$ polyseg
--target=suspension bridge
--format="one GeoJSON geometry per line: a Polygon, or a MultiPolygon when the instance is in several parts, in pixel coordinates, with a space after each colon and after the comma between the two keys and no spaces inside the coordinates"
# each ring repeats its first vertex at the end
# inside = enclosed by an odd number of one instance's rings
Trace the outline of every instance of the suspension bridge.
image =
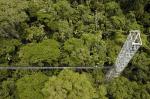
{"type": "Polygon", "coordinates": [[[38,69],[45,70],[50,70],[61,69],[59,70],[66,69],[101,69],[99,68],[109,69],[107,73],[106,74],[106,80],[110,80],[114,78],[119,76],[123,71],[126,67],[132,58],[138,50],[142,44],[140,33],[140,31],[138,30],[131,30],[129,33],[129,34],[120,52],[117,57],[114,66],[113,64],[113,68],[110,68],[110,66],[98,67],[99,66],[89,67],[31,67],[25,66],[27,67],[19,66],[0,66],[0,70],[31,70],[29,69],[34,70],[40,70],[38,69]]]}

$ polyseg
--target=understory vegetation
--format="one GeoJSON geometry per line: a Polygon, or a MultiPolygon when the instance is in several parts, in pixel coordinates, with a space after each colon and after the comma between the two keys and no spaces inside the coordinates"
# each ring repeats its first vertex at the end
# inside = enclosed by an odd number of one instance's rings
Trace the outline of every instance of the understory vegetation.
{"type": "Polygon", "coordinates": [[[66,70],[0,70],[0,99],[150,99],[150,0],[0,0],[0,66],[13,66],[54,67],[100,67],[92,70],[84,69],[86,70],[74,70],[70,69],[66,70]],[[143,45],[141,47],[130,62],[127,67],[119,77],[107,82],[105,80],[105,75],[108,70],[104,67],[112,67],[128,35],[130,30],[140,30],[143,45]]]}

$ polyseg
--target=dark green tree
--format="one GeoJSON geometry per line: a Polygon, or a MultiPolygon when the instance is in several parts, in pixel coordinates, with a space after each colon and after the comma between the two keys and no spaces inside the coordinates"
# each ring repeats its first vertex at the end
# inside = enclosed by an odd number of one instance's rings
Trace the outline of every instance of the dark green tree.
{"type": "Polygon", "coordinates": [[[30,42],[38,42],[42,40],[47,38],[46,35],[46,34],[44,30],[42,25],[38,26],[40,27],[33,26],[29,28],[26,29],[25,39],[29,41],[30,42]]]}
{"type": "Polygon", "coordinates": [[[139,87],[138,86],[136,82],[132,82],[128,81],[129,80],[123,77],[119,77],[121,78],[118,78],[110,82],[109,86],[108,84],[108,89],[107,90],[109,91],[107,91],[110,98],[121,99],[130,98],[128,99],[133,98],[134,98],[134,94],[133,96],[135,90],[137,90],[135,89],[139,87]]]}
{"type": "Polygon", "coordinates": [[[19,28],[21,22],[23,22],[29,19],[28,18],[28,17],[26,13],[25,14],[25,9],[29,8],[28,7],[28,4],[26,0],[18,1],[20,0],[10,0],[12,1],[8,0],[0,0],[0,36],[5,37],[14,37],[19,38],[19,34],[20,34],[17,29],[18,28],[19,28]]]}
{"type": "Polygon", "coordinates": [[[19,40],[15,39],[7,39],[1,38],[0,41],[0,65],[5,66],[9,65],[13,62],[15,62],[15,57],[16,59],[15,55],[16,51],[17,48],[20,44],[19,40]]]}
{"type": "Polygon", "coordinates": [[[15,81],[13,79],[10,79],[6,80],[2,82],[0,88],[1,86],[0,91],[0,98],[3,99],[14,99],[15,97],[15,93],[16,95],[15,90],[16,90],[15,81]]]}
{"type": "Polygon", "coordinates": [[[68,40],[64,43],[64,45],[63,50],[64,48],[64,53],[62,53],[63,57],[62,59],[62,63],[70,66],[86,66],[90,65],[88,64],[90,60],[90,53],[88,49],[84,44],[84,42],[80,39],[72,38],[68,40]]]}

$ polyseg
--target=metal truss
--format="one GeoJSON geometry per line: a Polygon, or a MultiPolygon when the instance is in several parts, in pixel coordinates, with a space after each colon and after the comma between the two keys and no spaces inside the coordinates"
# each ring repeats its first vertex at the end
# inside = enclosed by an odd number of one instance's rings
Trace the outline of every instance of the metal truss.
{"type": "Polygon", "coordinates": [[[106,75],[106,80],[109,80],[119,76],[121,73],[125,68],[130,61],[134,55],[138,50],[142,44],[141,38],[140,35],[140,31],[138,30],[131,30],[127,38],[127,39],[124,44],[116,60],[113,68],[108,71],[108,73],[106,75]]]}

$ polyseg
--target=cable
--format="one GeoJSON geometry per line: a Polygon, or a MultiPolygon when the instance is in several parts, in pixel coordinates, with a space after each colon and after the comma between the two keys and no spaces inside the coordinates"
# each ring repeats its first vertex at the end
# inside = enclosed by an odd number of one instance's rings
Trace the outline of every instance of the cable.
{"type": "Polygon", "coordinates": [[[98,69],[103,68],[108,69],[111,67],[95,67],[97,66],[93,67],[35,67],[21,66],[16,67],[18,66],[11,66],[5,67],[7,66],[2,66],[1,65],[0,70],[40,70],[38,69],[45,70],[52,70],[61,69],[59,70],[66,69],[92,69],[90,70],[94,69],[98,69]]]}

